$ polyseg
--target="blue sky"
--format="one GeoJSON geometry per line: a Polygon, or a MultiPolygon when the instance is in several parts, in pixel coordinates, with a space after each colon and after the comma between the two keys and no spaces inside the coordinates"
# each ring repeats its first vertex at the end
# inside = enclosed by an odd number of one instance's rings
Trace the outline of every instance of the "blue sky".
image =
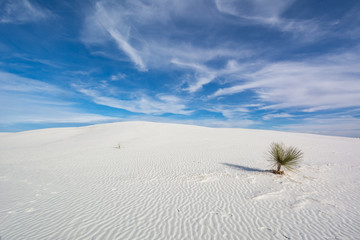
{"type": "Polygon", "coordinates": [[[19,131],[50,127],[77,126],[107,122],[136,120],[181,123],[215,127],[238,127],[360,137],[360,5],[359,1],[341,0],[298,1],[294,0],[162,0],[140,1],[135,0],[61,1],[37,0],[0,0],[0,131],[19,131]]]}

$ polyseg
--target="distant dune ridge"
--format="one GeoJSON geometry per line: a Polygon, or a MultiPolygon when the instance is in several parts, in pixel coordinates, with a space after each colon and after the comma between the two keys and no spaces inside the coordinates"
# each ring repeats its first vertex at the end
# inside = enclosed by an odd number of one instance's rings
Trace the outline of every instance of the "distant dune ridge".
{"type": "Polygon", "coordinates": [[[1,133],[0,138],[0,235],[3,240],[36,239],[360,239],[360,139],[260,130],[209,128],[186,125],[143,122],[123,122],[74,128],[47,129],[15,133],[1,133]],[[272,142],[280,142],[297,147],[303,151],[304,157],[297,172],[286,171],[281,177],[266,170],[272,169],[266,159],[266,154],[272,142]]]}

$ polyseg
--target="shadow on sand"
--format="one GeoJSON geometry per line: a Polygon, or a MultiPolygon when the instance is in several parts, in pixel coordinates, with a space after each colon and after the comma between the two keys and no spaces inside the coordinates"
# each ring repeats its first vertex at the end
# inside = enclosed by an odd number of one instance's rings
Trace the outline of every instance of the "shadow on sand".
{"type": "Polygon", "coordinates": [[[254,168],[252,168],[244,166],[234,164],[226,163],[220,163],[223,165],[233,168],[246,171],[255,172],[270,172],[270,170],[265,170],[254,168]]]}

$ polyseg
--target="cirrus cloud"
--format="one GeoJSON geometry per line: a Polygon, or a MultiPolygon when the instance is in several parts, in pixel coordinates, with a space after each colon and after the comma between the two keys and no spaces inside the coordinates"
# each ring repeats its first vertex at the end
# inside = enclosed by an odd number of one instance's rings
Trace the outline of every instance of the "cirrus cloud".
{"type": "Polygon", "coordinates": [[[5,0],[0,3],[0,23],[6,23],[21,24],[29,22],[34,22],[47,19],[52,16],[52,13],[48,10],[37,5],[32,3],[28,0],[5,0]]]}

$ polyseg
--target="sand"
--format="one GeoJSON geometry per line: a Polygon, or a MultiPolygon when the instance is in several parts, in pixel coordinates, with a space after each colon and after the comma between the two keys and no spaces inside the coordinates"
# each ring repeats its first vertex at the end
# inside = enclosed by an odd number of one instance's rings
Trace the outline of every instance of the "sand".
{"type": "Polygon", "coordinates": [[[125,122],[74,128],[45,129],[25,132],[0,134],[0,236],[2,240],[37,239],[360,239],[360,139],[258,130],[236,129],[217,129],[185,125],[143,122],[125,122]],[[304,159],[297,172],[286,172],[282,177],[268,172],[270,166],[265,154],[272,142],[281,142],[301,148],[304,153],[304,159]]]}

